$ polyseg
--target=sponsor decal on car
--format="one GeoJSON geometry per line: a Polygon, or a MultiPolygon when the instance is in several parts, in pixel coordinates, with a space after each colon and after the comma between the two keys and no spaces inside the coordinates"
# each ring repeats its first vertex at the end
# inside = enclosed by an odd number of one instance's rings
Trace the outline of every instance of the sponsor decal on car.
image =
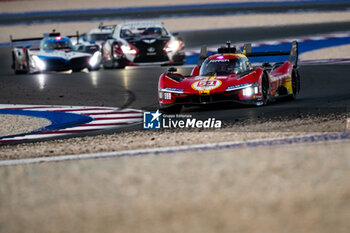
{"type": "Polygon", "coordinates": [[[222,82],[220,80],[214,79],[203,79],[205,80],[200,80],[193,83],[191,86],[194,90],[201,91],[208,91],[213,90],[221,86],[222,82]]]}
{"type": "Polygon", "coordinates": [[[184,89],[175,88],[165,87],[162,89],[170,92],[179,93],[184,93],[184,89]]]}
{"type": "Polygon", "coordinates": [[[227,87],[226,90],[227,91],[231,91],[243,88],[244,87],[246,87],[252,84],[250,83],[243,83],[245,84],[241,84],[227,87]]]}

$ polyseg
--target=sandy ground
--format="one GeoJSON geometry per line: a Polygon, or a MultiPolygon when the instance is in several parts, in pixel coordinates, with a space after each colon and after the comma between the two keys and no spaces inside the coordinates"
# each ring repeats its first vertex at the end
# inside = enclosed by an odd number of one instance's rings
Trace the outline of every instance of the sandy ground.
{"type": "MultiPolygon", "coordinates": [[[[306,232],[311,233],[348,232],[350,215],[350,142],[341,143],[330,144],[326,143],[272,147],[245,148],[230,150],[175,154],[78,161],[20,166],[0,167],[0,232],[14,233],[61,232],[131,232],[205,232],[306,232]]],[[[18,158],[129,149],[149,147],[205,143],[218,141],[239,140],[304,134],[308,125],[314,122],[313,129],[327,129],[331,126],[338,130],[343,122],[333,118],[326,120],[321,118],[294,122],[287,126],[281,121],[272,132],[246,132],[252,130],[258,131],[271,126],[271,121],[260,125],[244,124],[233,126],[225,131],[180,132],[176,131],[143,131],[109,135],[0,147],[0,159],[18,158]],[[281,132],[282,126],[287,129],[297,125],[303,129],[281,132]]],[[[17,6],[10,8],[0,4],[0,11],[29,9],[26,2],[8,2],[17,6]]],[[[7,36],[9,32],[22,31],[15,27],[7,31],[0,27],[1,34],[7,36]]],[[[26,33],[41,31],[30,26],[26,33]]],[[[64,8],[75,1],[68,1],[64,4],[57,2],[64,8]]],[[[94,24],[81,25],[86,31],[94,24]]],[[[254,24],[260,24],[268,16],[262,17],[254,24]]],[[[40,9],[45,9],[46,1],[42,0],[40,9]]],[[[302,23],[315,19],[309,15],[302,23]]],[[[138,0],[132,3],[145,5],[144,1],[138,0]]],[[[270,20],[276,23],[286,17],[270,20]]],[[[199,18],[197,28],[204,24],[199,18]]],[[[299,20],[300,15],[287,20],[299,20]]],[[[337,18],[338,14],[323,22],[337,18]]],[[[76,26],[69,29],[68,33],[73,32],[76,26]]],[[[50,7],[53,1],[47,1],[50,7]]],[[[215,20],[209,25],[216,25],[215,20]]]]}
{"type": "MultiPolygon", "coordinates": [[[[272,26],[303,24],[339,22],[345,22],[350,20],[350,12],[322,12],[320,13],[300,13],[278,14],[255,14],[254,16],[250,15],[239,15],[198,17],[169,18],[155,19],[147,19],[150,20],[162,21],[170,31],[197,30],[211,29],[228,28],[257,27],[272,26]]],[[[15,38],[39,37],[44,32],[49,32],[55,29],[63,34],[70,35],[75,34],[77,29],[81,32],[87,32],[98,26],[99,22],[73,22],[69,23],[55,23],[35,25],[0,26],[0,42],[8,42],[10,34],[15,38]]],[[[111,21],[105,21],[105,24],[116,24],[126,22],[122,20],[115,20],[111,21]]]]}
{"type": "Polygon", "coordinates": [[[318,144],[249,148],[191,153],[159,155],[65,162],[61,163],[37,164],[29,166],[0,167],[0,231],[9,233],[66,232],[106,233],[115,232],[141,233],[146,232],[191,232],[195,233],[230,232],[268,232],[272,233],[289,232],[327,233],[331,232],[348,233],[350,225],[350,153],[350,142],[340,144],[318,144]]]}
{"type": "MultiPolygon", "coordinates": [[[[31,11],[50,11],[54,10],[75,9],[103,8],[112,8],[131,7],[154,6],[163,5],[167,6],[170,5],[191,4],[212,3],[219,2],[217,3],[230,2],[247,2],[247,0],[175,0],[161,0],[157,1],[153,0],[132,0],[134,1],[126,0],[101,0],[97,1],[87,0],[82,1],[80,0],[63,0],[59,1],[53,0],[22,0],[18,1],[0,1],[0,13],[28,12],[31,11]]],[[[266,2],[266,0],[253,0],[256,2],[266,2]]],[[[274,1],[279,1],[277,0],[271,0],[274,1]]]]}
{"type": "MultiPolygon", "coordinates": [[[[348,21],[350,17],[350,12],[330,12],[328,13],[299,13],[288,14],[287,18],[285,14],[258,14],[253,17],[250,15],[241,15],[217,17],[199,17],[175,19],[163,19],[163,21],[168,28],[173,31],[182,30],[197,30],[209,28],[225,28],[228,24],[231,27],[247,27],[273,25],[298,24],[303,23],[328,22],[333,22],[348,21]],[[241,25],[243,21],[245,25],[241,25]]],[[[94,27],[96,23],[87,22],[82,23],[70,23],[50,24],[22,26],[18,26],[0,27],[1,34],[0,37],[0,41],[7,41],[8,36],[11,34],[16,38],[36,36],[44,31],[49,31],[53,28],[65,34],[74,34],[78,24],[80,31],[87,31],[94,27]]],[[[308,59],[329,58],[340,58],[349,57],[349,46],[339,46],[310,52],[300,56],[302,60],[308,59]]],[[[120,23],[120,21],[114,21],[106,23],[120,23]]],[[[7,133],[2,133],[2,135],[11,134],[8,130],[7,133]]],[[[5,128],[2,132],[6,131],[5,128]]],[[[22,129],[17,130],[22,131],[22,129]]]]}
{"type": "Polygon", "coordinates": [[[312,116],[303,115],[296,119],[260,119],[262,120],[253,119],[240,122],[232,123],[219,130],[182,129],[164,130],[144,130],[103,135],[74,138],[42,142],[2,146],[0,148],[0,160],[40,157],[45,157],[57,155],[91,153],[117,151],[148,148],[176,146],[231,141],[244,141],[254,139],[259,139],[283,137],[320,133],[321,132],[344,132],[349,129],[347,126],[346,116],[341,114],[330,114],[326,115],[312,116]]]}
{"type": "Polygon", "coordinates": [[[47,119],[31,117],[15,115],[1,114],[0,115],[0,137],[3,136],[18,134],[27,133],[37,129],[42,128],[51,124],[51,121],[47,120],[47,119]]]}
{"type": "Polygon", "coordinates": [[[350,45],[343,45],[341,46],[336,46],[328,48],[321,49],[304,53],[299,57],[299,59],[304,60],[308,60],[325,59],[331,59],[350,58],[350,45]]]}

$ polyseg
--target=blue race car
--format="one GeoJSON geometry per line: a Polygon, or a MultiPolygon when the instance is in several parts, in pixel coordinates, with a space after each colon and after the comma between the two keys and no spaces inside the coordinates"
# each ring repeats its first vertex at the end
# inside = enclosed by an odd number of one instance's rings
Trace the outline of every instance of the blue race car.
{"type": "Polygon", "coordinates": [[[74,48],[69,37],[60,36],[60,33],[53,32],[45,35],[41,38],[30,38],[13,40],[11,36],[12,68],[16,74],[25,73],[38,73],[48,71],[63,71],[72,70],[74,73],[85,69],[92,70],[96,69],[100,64],[101,54],[99,50],[92,54],[84,52],[80,52],[74,49],[74,48]],[[14,43],[22,43],[22,45],[14,47],[14,43]],[[23,42],[30,44],[28,45],[23,45],[23,42]],[[32,41],[36,41],[36,43],[30,43],[32,41]]]}

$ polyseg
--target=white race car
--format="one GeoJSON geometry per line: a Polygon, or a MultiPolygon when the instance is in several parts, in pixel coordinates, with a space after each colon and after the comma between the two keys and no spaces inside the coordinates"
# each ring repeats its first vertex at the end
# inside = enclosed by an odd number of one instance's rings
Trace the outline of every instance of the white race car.
{"type": "Polygon", "coordinates": [[[118,24],[115,28],[112,35],[113,39],[109,39],[103,44],[102,55],[102,63],[105,68],[124,68],[125,66],[146,65],[150,64],[167,65],[181,65],[185,63],[184,43],[181,38],[175,38],[176,34],[172,34],[166,29],[162,23],[150,21],[145,21],[141,22],[133,22],[118,24]]]}
{"type": "Polygon", "coordinates": [[[76,36],[72,36],[71,40],[73,45],[75,45],[79,43],[82,44],[86,45],[90,45],[94,44],[100,46],[98,47],[102,47],[103,43],[112,37],[112,34],[116,25],[105,25],[101,22],[98,28],[91,29],[86,35],[86,33],[79,35],[78,32],[76,36]]]}
{"type": "Polygon", "coordinates": [[[92,41],[101,46],[102,44],[110,38],[111,38],[114,30],[117,25],[103,25],[103,23],[100,23],[99,27],[91,30],[90,31],[85,37],[87,41],[92,41]]]}
{"type": "Polygon", "coordinates": [[[74,48],[69,37],[64,37],[59,34],[61,33],[52,32],[54,33],[44,34],[44,38],[35,38],[19,39],[13,40],[11,36],[12,66],[12,68],[16,74],[23,73],[36,73],[48,71],[64,71],[71,70],[74,72],[80,71],[86,68],[90,70],[96,69],[96,67],[100,64],[98,59],[101,57],[100,51],[97,51],[93,54],[85,52],[77,52],[74,48]],[[36,41],[41,44],[38,46],[32,45],[18,46],[14,47],[13,43],[29,42],[31,41],[36,41]]]}

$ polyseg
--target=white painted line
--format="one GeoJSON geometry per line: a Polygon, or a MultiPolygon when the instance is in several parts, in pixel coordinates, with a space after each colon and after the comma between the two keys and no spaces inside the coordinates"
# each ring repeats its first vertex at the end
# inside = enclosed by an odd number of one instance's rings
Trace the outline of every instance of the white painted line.
{"type": "Polygon", "coordinates": [[[16,137],[6,138],[1,139],[2,142],[17,140],[29,140],[38,139],[54,137],[68,135],[67,133],[61,133],[59,134],[37,134],[21,136],[16,137]]]}
{"type": "Polygon", "coordinates": [[[350,132],[346,132],[344,133],[336,133],[314,134],[300,136],[265,139],[260,139],[245,141],[236,141],[216,143],[203,144],[184,146],[166,147],[146,149],[130,150],[109,152],[95,153],[89,154],[67,155],[48,157],[42,157],[23,159],[0,161],[0,166],[31,164],[47,162],[54,162],[78,160],[108,158],[127,156],[133,156],[166,153],[187,152],[200,150],[229,149],[246,146],[247,147],[253,147],[267,145],[271,146],[276,145],[286,145],[298,143],[318,142],[327,141],[343,140],[350,139],[350,132]]]}
{"type": "Polygon", "coordinates": [[[134,117],[141,117],[142,119],[142,112],[138,112],[140,113],[132,113],[122,114],[122,115],[118,113],[119,114],[110,114],[102,115],[104,114],[100,115],[90,116],[91,117],[96,118],[100,119],[98,118],[105,118],[107,120],[109,118],[117,118],[134,117]]]}
{"type": "Polygon", "coordinates": [[[99,110],[92,110],[87,109],[87,110],[71,111],[66,112],[68,113],[72,113],[79,114],[89,115],[89,113],[110,113],[114,112],[117,113],[120,111],[116,111],[116,109],[99,110]]]}
{"type": "Polygon", "coordinates": [[[137,117],[139,118],[131,119],[115,119],[107,120],[109,119],[101,120],[95,120],[86,124],[80,126],[83,126],[81,127],[85,126],[97,124],[111,124],[115,123],[132,122],[140,122],[142,119],[142,117],[137,117]]]}

